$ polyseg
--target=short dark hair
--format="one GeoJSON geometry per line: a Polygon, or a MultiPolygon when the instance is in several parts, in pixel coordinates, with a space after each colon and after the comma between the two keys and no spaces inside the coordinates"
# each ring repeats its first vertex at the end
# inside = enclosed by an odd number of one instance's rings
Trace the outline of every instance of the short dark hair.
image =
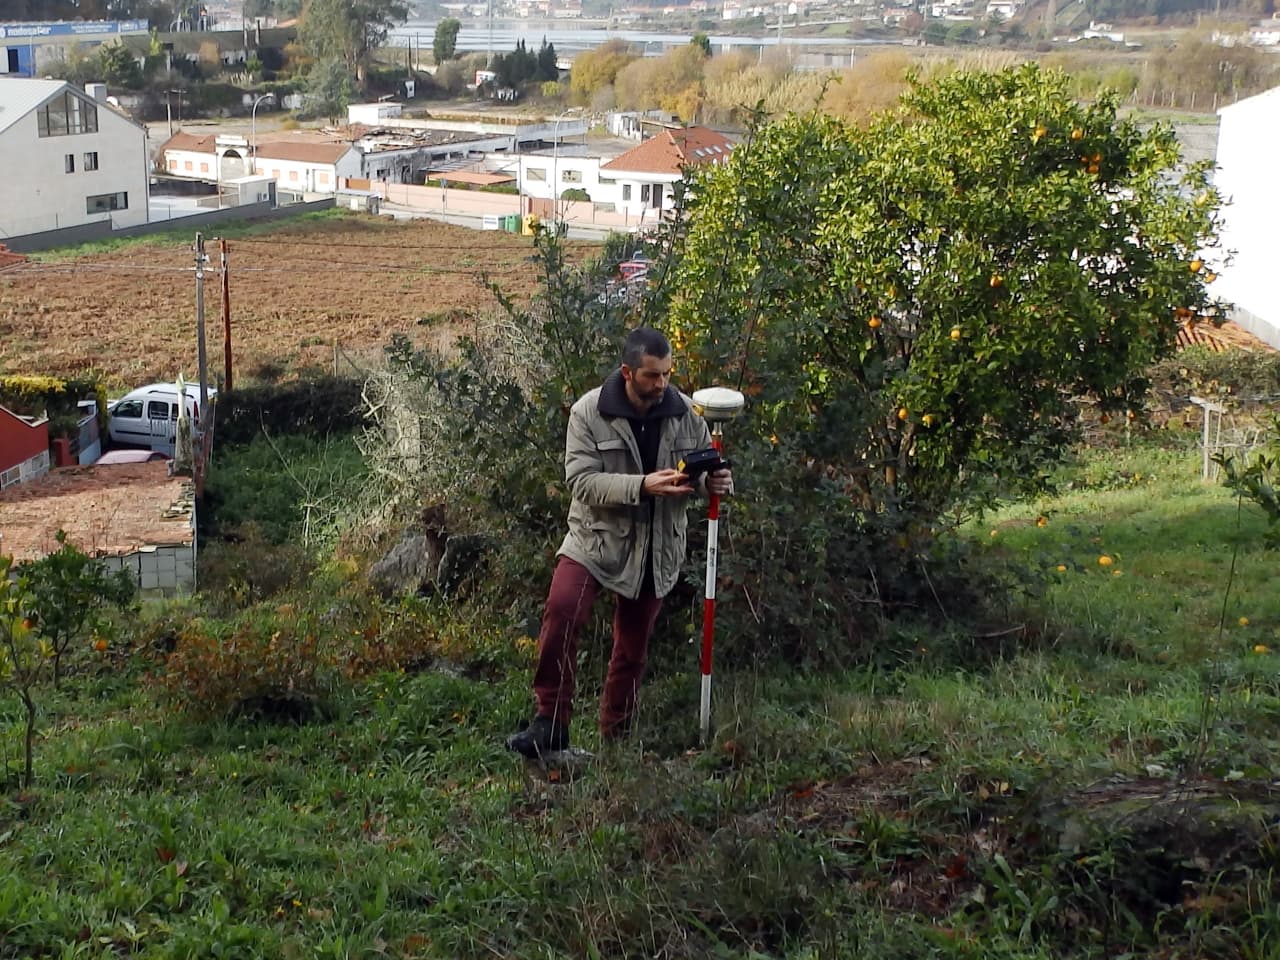
{"type": "Polygon", "coordinates": [[[650,327],[639,327],[629,333],[624,342],[622,357],[622,363],[632,369],[642,366],[644,356],[651,356],[661,359],[671,355],[671,345],[665,336],[659,331],[650,327]]]}

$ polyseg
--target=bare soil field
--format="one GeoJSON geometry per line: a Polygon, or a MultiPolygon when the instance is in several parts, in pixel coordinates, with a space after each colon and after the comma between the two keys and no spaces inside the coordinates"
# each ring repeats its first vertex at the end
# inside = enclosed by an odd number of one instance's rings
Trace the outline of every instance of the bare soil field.
{"type": "MultiPolygon", "coordinates": [[[[401,221],[351,214],[280,222],[231,232],[227,247],[235,377],[273,377],[307,368],[333,366],[335,339],[343,356],[369,357],[398,331],[421,343],[467,328],[469,317],[497,307],[483,280],[486,276],[519,302],[532,292],[538,280],[530,239],[511,234],[478,231],[427,220],[401,221]]],[[[111,251],[25,263],[0,270],[0,373],[67,375],[93,369],[103,372],[112,388],[174,378],[180,370],[192,382],[197,371],[194,229],[189,240],[146,240],[111,251]]],[[[204,296],[208,363],[212,374],[223,370],[223,325],[218,243],[208,241],[204,296]]]]}

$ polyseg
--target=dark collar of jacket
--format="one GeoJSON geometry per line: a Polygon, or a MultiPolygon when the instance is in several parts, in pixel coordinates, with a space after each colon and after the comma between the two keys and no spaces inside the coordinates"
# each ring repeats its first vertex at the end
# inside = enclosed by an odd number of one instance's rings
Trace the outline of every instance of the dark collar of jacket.
{"type": "Polygon", "coordinates": [[[621,370],[617,369],[606,378],[600,390],[597,406],[600,414],[607,417],[624,417],[630,419],[649,419],[665,417],[681,417],[688,411],[677,389],[669,385],[666,389],[661,401],[646,414],[638,413],[628,399],[621,370]]]}

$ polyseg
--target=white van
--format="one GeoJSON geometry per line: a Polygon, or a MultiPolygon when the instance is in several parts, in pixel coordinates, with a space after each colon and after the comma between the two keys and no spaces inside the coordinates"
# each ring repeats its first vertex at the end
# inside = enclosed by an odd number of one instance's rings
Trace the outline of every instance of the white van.
{"type": "MultiPolygon", "coordinates": [[[[179,397],[177,385],[173,383],[157,383],[135,389],[120,399],[108,404],[108,437],[113,444],[139,446],[172,454],[174,449],[179,408],[179,397]]],[[[199,407],[200,387],[194,384],[186,384],[184,388],[186,397],[186,409],[192,420],[193,433],[197,431],[200,413],[199,407]]],[[[217,394],[216,388],[208,388],[210,400],[217,394]]]]}

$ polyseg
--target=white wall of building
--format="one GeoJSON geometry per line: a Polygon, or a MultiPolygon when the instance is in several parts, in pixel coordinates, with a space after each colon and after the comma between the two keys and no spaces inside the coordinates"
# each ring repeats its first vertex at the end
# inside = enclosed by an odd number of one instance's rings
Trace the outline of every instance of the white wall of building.
{"type": "MultiPolygon", "coordinates": [[[[256,173],[274,178],[280,188],[302,192],[327,194],[336,192],[338,177],[361,177],[359,152],[350,149],[335,163],[318,163],[277,159],[260,155],[256,159],[256,173]]],[[[218,183],[218,162],[214,154],[170,149],[165,152],[164,164],[166,171],[172,175],[218,183]]],[[[243,175],[237,172],[236,178],[243,175]]]]}
{"type": "Polygon", "coordinates": [[[634,216],[669,208],[672,200],[672,185],[679,180],[677,175],[601,170],[602,159],[597,157],[547,155],[539,153],[501,159],[490,164],[491,169],[508,171],[516,174],[521,195],[543,199],[560,198],[566,190],[575,188],[585,190],[593,203],[612,205],[617,212],[624,212],[634,216]]]}
{"type": "Polygon", "coordinates": [[[98,132],[40,137],[36,109],[30,112],[0,132],[0,235],[0,239],[110,219],[115,229],[148,222],[148,174],[145,130],[101,103],[96,103],[98,132]],[[113,200],[93,200],[94,207],[116,206],[90,213],[91,198],[109,198],[113,200]]]}
{"type": "Polygon", "coordinates": [[[1280,195],[1275,176],[1276,155],[1280,155],[1280,87],[1221,109],[1215,183],[1228,203],[1223,212],[1222,247],[1235,252],[1233,262],[1219,272],[1218,288],[1214,292],[1235,303],[1242,312],[1232,318],[1261,339],[1280,348],[1280,288],[1275,259],[1276,239],[1280,226],[1280,195]]]}
{"type": "Polygon", "coordinates": [[[326,194],[336,193],[339,177],[361,177],[360,154],[351,149],[336,162],[326,164],[269,158],[259,155],[256,160],[257,173],[271,176],[277,181],[278,187],[288,190],[326,194]]]}
{"type": "Polygon", "coordinates": [[[378,102],[372,103],[348,104],[348,122],[352,124],[363,124],[376,125],[381,121],[392,118],[398,118],[402,115],[403,104],[396,102],[378,102]]]}
{"type": "Polygon", "coordinates": [[[512,159],[518,162],[518,180],[522,195],[544,199],[559,198],[565,190],[584,189],[594,203],[616,203],[620,196],[617,185],[606,175],[602,181],[600,169],[601,161],[600,157],[535,154],[524,154],[512,159]]]}

